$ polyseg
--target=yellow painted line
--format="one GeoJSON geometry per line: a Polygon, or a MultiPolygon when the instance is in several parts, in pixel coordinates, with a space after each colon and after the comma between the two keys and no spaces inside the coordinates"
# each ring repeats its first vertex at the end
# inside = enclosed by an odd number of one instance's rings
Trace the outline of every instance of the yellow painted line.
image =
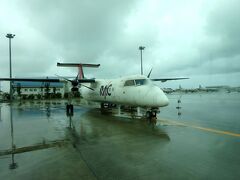
{"type": "Polygon", "coordinates": [[[171,120],[166,120],[166,122],[174,123],[171,125],[178,125],[190,127],[197,129],[199,129],[205,131],[211,132],[219,134],[228,135],[236,137],[240,137],[240,134],[227,131],[220,130],[209,128],[199,126],[187,124],[187,123],[178,122],[171,120]]]}
{"type": "Polygon", "coordinates": [[[198,126],[189,126],[197,129],[201,129],[202,130],[211,132],[219,134],[230,135],[231,136],[240,137],[240,134],[230,132],[226,131],[219,130],[210,128],[206,128],[198,126]]]}

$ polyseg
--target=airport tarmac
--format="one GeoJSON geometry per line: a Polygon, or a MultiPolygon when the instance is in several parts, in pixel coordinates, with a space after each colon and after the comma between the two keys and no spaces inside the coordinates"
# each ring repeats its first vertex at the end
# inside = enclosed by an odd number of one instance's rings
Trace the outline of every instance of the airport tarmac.
{"type": "Polygon", "coordinates": [[[48,142],[65,140],[69,142],[59,147],[31,151],[14,155],[14,160],[17,164],[17,169],[8,169],[12,161],[11,155],[0,156],[0,179],[125,179],[239,179],[240,175],[239,169],[240,165],[240,93],[205,93],[201,94],[184,94],[180,95],[172,94],[168,95],[171,105],[162,109],[158,117],[158,122],[156,128],[149,124],[143,118],[133,118],[130,113],[103,114],[93,105],[86,105],[80,106],[77,101],[70,129],[70,121],[65,112],[65,101],[36,101],[20,103],[15,103],[11,105],[4,103],[0,104],[0,152],[11,148],[10,110],[12,109],[13,129],[13,143],[17,147],[27,147],[39,143],[47,144],[48,142]],[[181,103],[177,103],[180,98],[181,103]]]}

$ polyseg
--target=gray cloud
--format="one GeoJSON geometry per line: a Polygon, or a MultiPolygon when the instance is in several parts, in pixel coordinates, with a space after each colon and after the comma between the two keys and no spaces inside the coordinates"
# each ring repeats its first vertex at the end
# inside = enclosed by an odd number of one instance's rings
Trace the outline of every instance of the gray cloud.
{"type": "MultiPolygon", "coordinates": [[[[103,78],[118,77],[122,75],[136,74],[140,72],[140,58],[138,46],[142,45],[146,46],[143,56],[144,60],[144,71],[146,75],[153,66],[152,77],[185,76],[207,76],[237,74],[240,70],[240,40],[238,34],[240,30],[240,8],[236,5],[238,0],[226,1],[187,1],[183,4],[176,1],[135,1],[116,1],[108,0],[104,1],[76,0],[70,2],[62,0],[58,1],[43,1],[39,0],[31,1],[18,0],[14,2],[4,1],[0,14],[0,31],[3,36],[8,32],[15,32],[16,36],[13,41],[13,67],[15,76],[35,76],[61,74],[73,74],[72,69],[56,68],[56,61],[98,63],[102,64],[99,70],[86,70],[87,75],[103,78]],[[8,16],[9,20],[5,20],[8,16]]],[[[1,53],[0,58],[1,77],[8,75],[8,43],[6,39],[0,42],[1,53]]]]}
{"type": "Polygon", "coordinates": [[[69,58],[69,61],[80,57],[88,59],[85,61],[95,61],[103,52],[114,44],[122,37],[122,29],[126,26],[125,22],[127,15],[131,12],[131,8],[134,4],[134,1],[92,1],[87,0],[79,1],[75,0],[70,3],[62,0],[57,2],[57,4],[50,1],[39,1],[30,2],[23,3],[20,1],[21,8],[24,8],[24,14],[28,16],[32,26],[39,31],[56,44],[60,46],[63,51],[62,54],[64,57],[69,58]]]}
{"type": "MultiPolygon", "coordinates": [[[[200,46],[199,51],[204,53],[204,58],[210,61],[214,60],[215,62],[216,68],[221,67],[225,64],[226,72],[229,72],[231,68],[235,73],[236,69],[239,73],[239,69],[240,63],[240,38],[239,34],[240,30],[240,20],[239,22],[240,14],[240,10],[239,1],[235,0],[230,1],[220,1],[213,10],[208,13],[207,20],[206,29],[205,29],[207,37],[206,41],[200,46]]],[[[224,69],[219,69],[222,70],[224,69]]]]}
{"type": "Polygon", "coordinates": [[[240,31],[240,7],[237,0],[231,1],[216,1],[211,4],[212,6],[209,10],[204,17],[205,23],[202,39],[196,39],[194,49],[190,49],[188,55],[184,54],[179,54],[171,61],[176,63],[172,65],[168,68],[167,66],[165,73],[172,75],[182,74],[187,75],[203,75],[210,76],[216,74],[229,74],[233,73],[240,72],[240,36],[238,35],[240,31]]]}

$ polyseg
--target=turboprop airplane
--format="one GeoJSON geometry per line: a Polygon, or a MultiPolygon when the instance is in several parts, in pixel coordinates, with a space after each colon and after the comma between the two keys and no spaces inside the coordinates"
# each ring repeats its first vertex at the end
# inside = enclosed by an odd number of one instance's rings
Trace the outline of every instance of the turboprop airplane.
{"type": "Polygon", "coordinates": [[[76,78],[72,80],[62,77],[51,79],[24,78],[0,78],[0,81],[16,81],[51,82],[71,82],[72,86],[71,91],[78,91],[80,86],[80,92],[83,98],[87,100],[101,103],[101,108],[106,108],[113,104],[126,105],[132,107],[142,107],[147,109],[146,116],[151,119],[156,119],[156,116],[159,111],[159,108],[167,106],[169,104],[169,100],[161,88],[154,84],[153,81],[159,81],[164,82],[170,80],[174,80],[189,79],[187,78],[170,78],[150,79],[151,70],[148,76],[140,75],[136,75],[123,77],[115,79],[89,79],[85,78],[83,71],[83,67],[98,68],[101,64],[93,64],[71,63],[57,63],[57,66],[64,67],[77,67],[79,72],[76,78]]]}

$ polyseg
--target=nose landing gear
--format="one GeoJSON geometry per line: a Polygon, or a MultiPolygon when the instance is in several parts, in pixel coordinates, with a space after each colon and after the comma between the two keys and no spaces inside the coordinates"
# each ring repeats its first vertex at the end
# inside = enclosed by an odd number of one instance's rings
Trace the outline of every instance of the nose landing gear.
{"type": "Polygon", "coordinates": [[[160,112],[158,109],[150,109],[152,110],[148,110],[146,113],[147,122],[151,124],[156,125],[157,121],[157,113],[160,112]]]}

